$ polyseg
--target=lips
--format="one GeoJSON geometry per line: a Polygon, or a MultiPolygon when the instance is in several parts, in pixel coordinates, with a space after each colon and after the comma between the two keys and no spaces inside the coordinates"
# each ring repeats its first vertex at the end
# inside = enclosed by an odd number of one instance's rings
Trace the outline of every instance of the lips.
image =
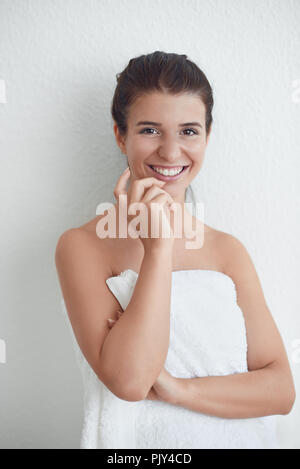
{"type": "Polygon", "coordinates": [[[178,166],[170,168],[163,167],[159,166],[150,165],[150,166],[152,169],[160,174],[167,170],[167,172],[174,172],[174,174],[164,174],[162,175],[174,176],[180,173],[184,168],[184,166],[178,166]]]}
{"type": "MultiPolygon", "coordinates": [[[[189,166],[183,166],[183,168],[181,172],[175,175],[171,176],[164,175],[157,172],[153,169],[151,165],[146,165],[150,168],[152,175],[153,176],[158,179],[164,181],[169,182],[178,180],[187,170],[189,166]]],[[[167,167],[165,166],[161,168],[163,168],[168,169],[177,168],[180,166],[178,165],[179,166],[167,167]]],[[[158,165],[157,165],[158,168],[160,166],[158,165]]],[[[156,165],[155,165],[152,166],[156,166],[156,165]]]]}
{"type": "Polygon", "coordinates": [[[183,164],[179,165],[179,164],[175,166],[164,166],[156,164],[150,164],[152,165],[147,165],[151,167],[156,167],[163,170],[164,169],[170,170],[172,169],[181,168],[186,166],[188,165],[181,165],[183,164]]]}

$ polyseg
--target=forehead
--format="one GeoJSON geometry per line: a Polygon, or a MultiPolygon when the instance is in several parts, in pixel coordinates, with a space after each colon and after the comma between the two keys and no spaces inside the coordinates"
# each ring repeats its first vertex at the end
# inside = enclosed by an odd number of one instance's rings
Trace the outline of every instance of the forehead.
{"type": "Polygon", "coordinates": [[[175,95],[159,92],[155,92],[138,97],[131,106],[128,115],[128,119],[134,124],[139,120],[149,120],[164,123],[172,121],[188,122],[189,121],[199,120],[203,122],[205,121],[205,107],[200,97],[194,94],[183,93],[179,95],[175,95]]]}

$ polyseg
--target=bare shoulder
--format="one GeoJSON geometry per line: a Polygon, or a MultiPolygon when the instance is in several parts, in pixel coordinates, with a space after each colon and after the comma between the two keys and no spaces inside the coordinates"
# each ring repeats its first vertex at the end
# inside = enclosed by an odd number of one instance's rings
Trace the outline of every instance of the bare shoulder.
{"type": "Polygon", "coordinates": [[[59,247],[75,243],[82,243],[90,246],[95,245],[93,246],[101,247],[101,239],[97,235],[96,230],[97,222],[101,219],[102,215],[98,215],[100,216],[95,217],[87,222],[77,227],[73,227],[66,230],[61,234],[59,238],[57,243],[59,247]]]}
{"type": "Polygon", "coordinates": [[[72,228],[66,230],[59,236],[56,247],[56,254],[63,250],[70,249],[73,247],[79,248],[78,247],[86,248],[92,245],[92,236],[85,230],[80,227],[72,228]]]}
{"type": "Polygon", "coordinates": [[[248,285],[249,288],[252,284],[256,289],[261,287],[254,263],[246,246],[240,239],[233,235],[225,232],[219,231],[217,234],[217,243],[223,260],[224,272],[227,275],[232,278],[237,287],[239,287],[241,292],[242,287],[248,285]]]}
{"type": "Polygon", "coordinates": [[[231,234],[222,231],[214,230],[213,236],[214,238],[213,244],[217,253],[222,262],[222,271],[232,279],[235,285],[237,296],[237,301],[240,306],[245,306],[246,301],[248,305],[253,300],[253,307],[257,308],[259,305],[265,308],[266,304],[261,283],[258,274],[251,256],[245,244],[235,236],[231,234]]]}
{"type": "Polygon", "coordinates": [[[238,251],[243,251],[244,247],[242,243],[234,236],[230,234],[207,225],[205,227],[205,235],[206,245],[211,259],[214,259],[214,263],[218,265],[218,269],[227,275],[231,276],[231,268],[233,267],[230,263],[233,257],[238,255],[238,251]]]}
{"type": "Polygon", "coordinates": [[[244,255],[245,256],[248,252],[244,244],[235,236],[229,233],[220,230],[210,229],[210,235],[214,249],[217,250],[219,255],[222,259],[224,268],[227,271],[225,272],[228,276],[231,273],[234,268],[234,261],[244,255]]]}
{"type": "Polygon", "coordinates": [[[100,240],[95,233],[82,227],[66,229],[58,238],[55,251],[55,258],[56,264],[61,257],[65,258],[67,256],[68,258],[75,257],[80,261],[81,259],[85,261],[88,259],[94,263],[99,263],[100,261],[103,269],[106,265],[107,273],[110,273],[110,265],[107,253],[100,240]]]}

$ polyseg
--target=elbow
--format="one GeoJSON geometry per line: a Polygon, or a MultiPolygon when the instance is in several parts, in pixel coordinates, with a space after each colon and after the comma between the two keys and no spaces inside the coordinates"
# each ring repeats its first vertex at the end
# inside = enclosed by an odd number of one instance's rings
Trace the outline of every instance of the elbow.
{"type": "Polygon", "coordinates": [[[122,392],[116,397],[118,397],[123,400],[131,402],[135,402],[144,400],[145,398],[144,394],[140,392],[140,390],[136,388],[127,387],[123,387],[122,392]]]}
{"type": "Polygon", "coordinates": [[[123,395],[122,399],[133,402],[134,401],[140,401],[145,400],[148,394],[149,393],[145,391],[145,387],[140,384],[142,383],[138,382],[126,382],[128,383],[124,386],[123,384],[123,395]]]}
{"type": "Polygon", "coordinates": [[[294,405],[296,397],[296,392],[294,386],[291,386],[291,387],[287,393],[283,401],[282,408],[280,414],[283,415],[288,415],[291,411],[294,405]]]}
{"type": "Polygon", "coordinates": [[[108,374],[104,373],[102,368],[102,371],[97,374],[98,379],[117,397],[122,400],[133,402],[141,401],[145,398],[144,394],[135,386],[133,386],[128,383],[120,382],[120,380],[108,374]]]}
{"type": "Polygon", "coordinates": [[[126,401],[133,402],[141,401],[147,398],[149,391],[156,379],[151,376],[150,382],[149,380],[149,376],[145,376],[144,373],[140,373],[138,376],[130,374],[128,370],[116,367],[109,364],[107,360],[103,359],[103,352],[99,367],[97,367],[97,376],[99,380],[103,382],[110,391],[119,398],[126,401]]]}
{"type": "Polygon", "coordinates": [[[296,397],[296,392],[293,379],[291,372],[285,368],[280,367],[274,374],[272,371],[272,383],[270,383],[269,390],[274,389],[274,403],[273,410],[272,414],[283,415],[288,415],[291,411],[294,405],[296,397]]]}

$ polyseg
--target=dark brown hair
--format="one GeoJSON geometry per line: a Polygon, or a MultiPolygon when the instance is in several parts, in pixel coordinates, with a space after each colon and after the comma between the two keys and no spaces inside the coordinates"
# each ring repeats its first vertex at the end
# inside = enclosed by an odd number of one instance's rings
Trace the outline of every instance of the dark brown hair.
{"type": "Polygon", "coordinates": [[[210,131],[212,122],[213,94],[211,86],[202,70],[193,62],[189,60],[185,54],[181,55],[174,53],[168,53],[160,51],[156,51],[146,55],[142,55],[131,59],[124,70],[116,75],[117,80],[117,84],[112,101],[111,108],[111,113],[121,135],[124,136],[127,134],[127,118],[130,107],[138,97],[154,91],[167,92],[174,95],[184,92],[198,95],[204,103],[206,110],[206,116],[205,120],[206,134],[210,131]]]}

